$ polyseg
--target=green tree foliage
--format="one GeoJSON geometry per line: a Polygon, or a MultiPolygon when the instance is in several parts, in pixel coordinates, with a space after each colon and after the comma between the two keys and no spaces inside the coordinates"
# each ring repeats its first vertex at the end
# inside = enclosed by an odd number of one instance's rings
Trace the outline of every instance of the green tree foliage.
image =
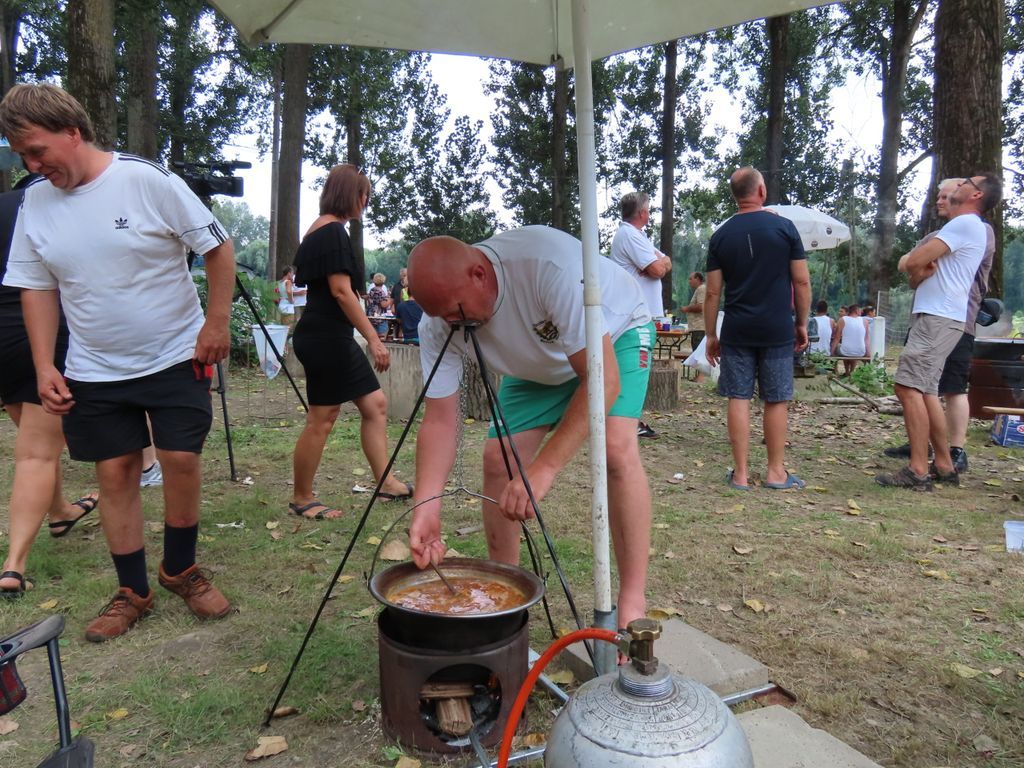
{"type": "MultiPolygon", "coordinates": [[[[502,190],[503,201],[517,225],[552,224],[553,194],[552,138],[555,128],[553,121],[555,75],[552,67],[495,60],[490,63],[490,77],[484,86],[485,93],[495,98],[495,105],[492,117],[495,170],[493,176],[502,190]]],[[[565,158],[568,173],[565,207],[567,212],[566,229],[578,236],[580,227],[574,103],[574,79],[570,73],[570,107],[568,111],[565,158]]],[[[592,65],[596,135],[600,135],[614,101],[613,83],[603,64],[598,62],[592,65]]],[[[599,175],[607,179],[607,157],[603,142],[597,142],[599,175]]]]}
{"type": "Polygon", "coordinates": [[[310,114],[317,116],[307,132],[307,156],[323,168],[328,169],[342,162],[350,162],[364,167],[373,184],[373,193],[366,218],[377,232],[387,232],[397,226],[406,218],[408,202],[412,195],[413,163],[408,137],[413,105],[421,99],[429,85],[428,54],[339,46],[317,46],[314,50],[309,81],[310,114]],[[321,119],[329,114],[331,121],[321,119]]]}
{"type": "Polygon", "coordinates": [[[716,178],[726,176],[738,166],[749,165],[778,174],[781,182],[781,202],[811,206],[834,212],[840,201],[841,167],[837,159],[847,153],[828,137],[832,127],[829,93],[843,81],[829,33],[834,23],[832,8],[825,8],[791,14],[789,32],[782,161],[778,169],[763,168],[766,146],[768,95],[768,41],[764,21],[751,22],[719,33],[717,37],[718,84],[744,93],[741,127],[737,135],[738,151],[720,154],[722,162],[712,164],[716,178]]]}
{"type": "Polygon", "coordinates": [[[213,212],[231,236],[234,244],[237,261],[253,269],[258,273],[271,278],[276,277],[268,274],[269,222],[265,217],[254,214],[246,203],[222,199],[216,199],[213,204],[213,212]]]}

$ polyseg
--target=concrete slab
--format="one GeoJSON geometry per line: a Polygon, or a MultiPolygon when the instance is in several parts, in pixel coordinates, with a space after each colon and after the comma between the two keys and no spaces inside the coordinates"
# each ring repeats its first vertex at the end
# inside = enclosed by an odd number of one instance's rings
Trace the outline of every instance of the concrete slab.
{"type": "Polygon", "coordinates": [[[880,766],[846,744],[824,731],[813,728],[792,711],[782,706],[771,706],[748,711],[737,716],[748,738],[754,758],[755,768],[860,768],[880,768],[880,766]]]}
{"type": "MultiPolygon", "coordinates": [[[[734,648],[725,644],[677,619],[662,621],[662,635],[656,644],[656,655],[676,673],[705,684],[721,697],[763,686],[770,682],[768,667],[734,648]]],[[[583,644],[574,644],[560,657],[578,680],[585,681],[595,677],[583,644]]]]}

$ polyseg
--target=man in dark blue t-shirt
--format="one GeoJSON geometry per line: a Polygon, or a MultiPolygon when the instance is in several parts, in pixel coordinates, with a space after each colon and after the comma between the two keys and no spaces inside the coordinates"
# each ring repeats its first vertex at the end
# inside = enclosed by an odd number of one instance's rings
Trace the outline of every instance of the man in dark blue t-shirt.
{"type": "Polygon", "coordinates": [[[810,278],[802,242],[793,222],[763,208],[767,193],[762,175],[753,167],[743,167],[730,176],[730,187],[739,212],[719,227],[710,240],[707,267],[707,291],[704,308],[708,360],[714,365],[722,360],[718,392],[729,399],[727,423],[735,466],[726,477],[731,488],[750,490],[748,468],[750,405],[756,379],[764,408],[764,431],[768,460],[763,486],[775,489],[804,488],[805,482],[785,469],[785,448],[789,402],[793,393],[793,352],[803,350],[808,344],[807,328],[810,300],[810,278]],[[716,332],[716,320],[723,283],[725,287],[724,315],[720,341],[716,332]]]}
{"type": "Polygon", "coordinates": [[[423,315],[423,311],[410,293],[407,300],[402,302],[397,305],[395,312],[401,323],[402,337],[403,342],[407,344],[419,344],[418,329],[418,324],[423,315]]]}

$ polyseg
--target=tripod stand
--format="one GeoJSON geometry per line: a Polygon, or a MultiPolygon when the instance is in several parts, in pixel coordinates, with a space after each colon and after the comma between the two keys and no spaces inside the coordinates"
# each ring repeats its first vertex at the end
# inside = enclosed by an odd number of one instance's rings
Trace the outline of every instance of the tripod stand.
{"type": "MultiPolygon", "coordinates": [[[[451,329],[417,398],[411,413],[370,500],[354,531],[341,560],[328,585],[289,670],[273,703],[267,711],[263,727],[268,727],[274,712],[279,705],[337,583],[358,540],[385,480],[389,475],[415,421],[431,383],[456,333],[464,332],[466,341],[470,343],[479,369],[509,481],[515,476],[512,467],[513,461],[526,489],[533,512],[545,541],[547,549],[577,627],[582,629],[582,622],[570,589],[528,478],[520,455],[516,447],[491,381],[485,359],[475,333],[479,324],[471,321],[451,324],[451,329]]],[[[543,580],[543,575],[539,573],[539,565],[525,522],[521,525],[526,535],[535,570],[543,580]]],[[[553,637],[557,634],[548,612],[553,637]]],[[[417,506],[440,497],[432,497],[419,502],[417,506]]],[[[593,651],[588,644],[587,649],[594,663],[593,651]]],[[[543,602],[547,611],[546,596],[543,602]]]]}

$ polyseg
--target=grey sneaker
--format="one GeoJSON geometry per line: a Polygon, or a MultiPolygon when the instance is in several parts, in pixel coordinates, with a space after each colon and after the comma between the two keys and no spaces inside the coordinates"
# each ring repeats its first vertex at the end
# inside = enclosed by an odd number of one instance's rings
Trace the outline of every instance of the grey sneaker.
{"type": "Polygon", "coordinates": [[[149,468],[143,470],[140,481],[140,487],[162,486],[163,482],[163,477],[161,468],[159,461],[155,461],[149,468]]]}
{"type": "Polygon", "coordinates": [[[929,475],[935,483],[936,482],[956,487],[960,486],[959,472],[954,465],[954,471],[950,473],[942,473],[936,466],[934,462],[929,463],[929,475]]]}
{"type": "Polygon", "coordinates": [[[896,472],[879,474],[875,476],[875,481],[880,485],[887,487],[905,488],[917,491],[933,491],[933,481],[931,475],[918,476],[907,465],[896,472]]]}

